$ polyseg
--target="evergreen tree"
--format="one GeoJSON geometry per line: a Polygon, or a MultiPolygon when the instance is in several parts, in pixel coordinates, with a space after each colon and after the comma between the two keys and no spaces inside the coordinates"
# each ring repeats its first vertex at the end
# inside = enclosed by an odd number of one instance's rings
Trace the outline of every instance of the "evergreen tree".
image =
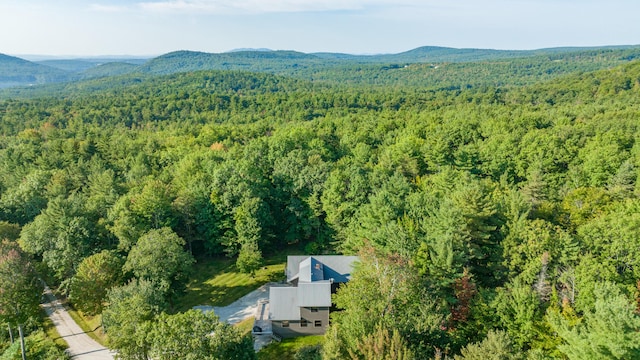
{"type": "Polygon", "coordinates": [[[559,348],[570,360],[577,359],[631,359],[640,358],[640,316],[635,312],[636,307],[620,290],[615,284],[608,282],[596,284],[595,291],[596,300],[594,306],[585,312],[580,322],[574,323],[557,312],[550,312],[548,316],[553,328],[565,342],[559,348]]]}

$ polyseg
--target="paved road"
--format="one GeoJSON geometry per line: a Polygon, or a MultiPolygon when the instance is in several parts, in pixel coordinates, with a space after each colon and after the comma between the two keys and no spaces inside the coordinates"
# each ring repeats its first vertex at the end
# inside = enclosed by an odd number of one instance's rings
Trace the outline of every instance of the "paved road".
{"type": "Polygon", "coordinates": [[[61,337],[68,343],[69,347],[67,351],[73,360],[113,360],[114,358],[111,352],[87,335],[70,316],[61,303],[60,300],[56,299],[49,287],[45,285],[45,290],[44,294],[47,302],[42,305],[61,337]]]}

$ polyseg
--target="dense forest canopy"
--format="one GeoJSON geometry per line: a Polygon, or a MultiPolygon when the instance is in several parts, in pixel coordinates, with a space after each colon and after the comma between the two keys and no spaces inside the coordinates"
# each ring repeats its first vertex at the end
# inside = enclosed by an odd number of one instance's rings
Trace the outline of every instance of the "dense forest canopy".
{"type": "Polygon", "coordinates": [[[135,74],[74,83],[31,93],[5,92],[0,105],[0,233],[33,257],[73,299],[94,278],[111,291],[94,290],[92,303],[78,302],[84,311],[100,313],[107,297],[106,320],[126,331],[128,315],[122,313],[132,301],[146,311],[138,316],[147,321],[163,310],[170,312],[172,300],[183,290],[194,260],[222,255],[238,259],[238,266],[251,272],[269,254],[284,251],[360,254],[362,262],[334,299],[338,307],[324,345],[323,357],[368,359],[388,357],[474,359],[500,353],[506,359],[625,359],[640,358],[640,206],[638,180],[640,165],[640,65],[631,49],[614,49],[631,53],[616,65],[606,51],[594,57],[565,57],[550,62],[539,58],[470,63],[344,66],[291,76],[235,71],[198,71],[159,76],[135,74]],[[379,338],[387,339],[387,347],[371,345],[379,338]],[[138,291],[144,298],[131,298],[138,291]]]}

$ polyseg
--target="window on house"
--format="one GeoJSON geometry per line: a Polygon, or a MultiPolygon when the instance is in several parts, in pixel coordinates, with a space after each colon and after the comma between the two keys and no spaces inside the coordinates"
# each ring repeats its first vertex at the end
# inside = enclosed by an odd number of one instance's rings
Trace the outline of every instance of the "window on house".
{"type": "Polygon", "coordinates": [[[300,326],[302,327],[306,327],[308,326],[308,322],[307,320],[303,318],[302,320],[301,318],[300,326]]]}
{"type": "Polygon", "coordinates": [[[288,327],[289,327],[289,321],[282,321],[282,326],[283,328],[288,327]]]}
{"type": "Polygon", "coordinates": [[[318,312],[318,308],[312,307],[311,309],[310,307],[310,312],[314,313],[317,312],[318,312]]]}
{"type": "Polygon", "coordinates": [[[321,327],[322,325],[322,321],[320,320],[315,320],[314,326],[317,327],[321,327]]]}

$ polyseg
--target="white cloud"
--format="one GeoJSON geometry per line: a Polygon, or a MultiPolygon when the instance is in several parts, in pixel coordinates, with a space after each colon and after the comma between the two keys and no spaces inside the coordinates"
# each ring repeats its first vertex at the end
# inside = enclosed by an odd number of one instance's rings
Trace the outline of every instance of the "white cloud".
{"type": "Polygon", "coordinates": [[[138,4],[139,8],[146,11],[161,12],[200,12],[215,13],[224,11],[224,7],[219,4],[219,1],[205,1],[173,0],[168,1],[150,2],[142,2],[138,4]]]}
{"type": "Polygon", "coordinates": [[[395,7],[411,5],[422,6],[431,1],[407,0],[289,0],[165,0],[163,1],[148,1],[138,3],[138,7],[146,11],[167,12],[189,12],[212,13],[256,13],[313,12],[359,10],[374,6],[391,6],[395,7]]]}
{"type": "Polygon", "coordinates": [[[89,10],[97,12],[108,13],[115,13],[127,11],[131,10],[129,7],[125,6],[110,5],[96,4],[93,4],[89,5],[89,10]]]}
{"type": "MultiPolygon", "coordinates": [[[[458,0],[447,2],[435,0],[137,0],[118,5],[108,4],[106,0],[97,0],[106,2],[90,4],[90,9],[97,12],[134,12],[157,13],[222,14],[246,14],[279,13],[322,12],[339,11],[361,11],[369,9],[376,9],[384,11],[399,10],[408,10],[410,15],[414,11],[422,11],[442,8],[461,9],[480,5],[474,0],[458,0]]],[[[490,0],[500,2],[514,0],[490,0]]]]}

